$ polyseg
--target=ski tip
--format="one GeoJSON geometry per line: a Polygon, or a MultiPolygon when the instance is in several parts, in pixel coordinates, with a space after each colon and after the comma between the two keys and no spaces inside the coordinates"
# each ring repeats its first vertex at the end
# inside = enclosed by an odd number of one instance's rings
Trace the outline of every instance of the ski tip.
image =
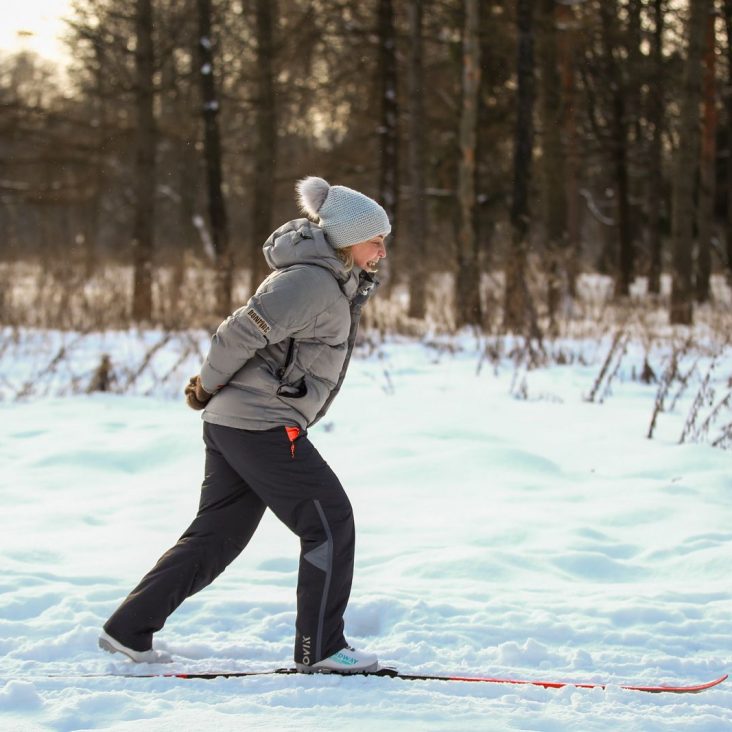
{"type": "Polygon", "coordinates": [[[729,674],[724,673],[721,677],[711,682],[710,681],[707,685],[703,685],[701,686],[706,686],[708,688],[721,684],[729,678],[729,674]]]}
{"type": "Polygon", "coordinates": [[[714,687],[722,683],[728,679],[728,674],[725,674],[714,680],[694,686],[687,687],[690,692],[695,693],[693,692],[703,691],[710,688],[714,687]]]}
{"type": "Polygon", "coordinates": [[[631,690],[655,693],[667,692],[668,693],[698,693],[715,687],[722,683],[729,678],[727,673],[718,678],[707,682],[693,685],[667,686],[629,686],[623,687],[631,690]]]}

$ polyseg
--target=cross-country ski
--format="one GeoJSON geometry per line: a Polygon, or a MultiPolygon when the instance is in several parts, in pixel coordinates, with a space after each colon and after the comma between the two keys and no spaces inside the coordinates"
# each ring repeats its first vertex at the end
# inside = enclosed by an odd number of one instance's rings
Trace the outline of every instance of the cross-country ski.
{"type": "MultiPolygon", "coordinates": [[[[320,676],[335,676],[346,679],[357,677],[378,677],[396,679],[406,681],[432,681],[536,686],[548,689],[561,689],[567,687],[582,689],[605,689],[611,686],[626,690],[650,693],[668,693],[679,694],[698,693],[712,688],[724,682],[728,677],[727,673],[708,682],[684,684],[630,684],[619,682],[596,682],[556,681],[464,675],[405,673],[391,667],[384,667],[374,671],[349,674],[341,673],[321,673],[320,676]]],[[[49,676],[49,678],[129,678],[152,679],[161,678],[195,680],[234,679],[268,676],[291,676],[303,673],[292,667],[282,667],[277,669],[253,671],[185,672],[163,673],[111,673],[49,676]]]]}

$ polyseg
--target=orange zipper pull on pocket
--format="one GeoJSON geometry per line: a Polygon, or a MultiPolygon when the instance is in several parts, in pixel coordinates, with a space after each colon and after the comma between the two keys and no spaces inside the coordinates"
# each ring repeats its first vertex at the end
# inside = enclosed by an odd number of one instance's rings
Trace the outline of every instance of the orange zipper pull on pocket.
{"type": "Polygon", "coordinates": [[[299,437],[300,433],[300,428],[296,427],[290,427],[286,426],[285,428],[286,432],[291,444],[291,456],[294,460],[295,454],[295,440],[299,437]]]}

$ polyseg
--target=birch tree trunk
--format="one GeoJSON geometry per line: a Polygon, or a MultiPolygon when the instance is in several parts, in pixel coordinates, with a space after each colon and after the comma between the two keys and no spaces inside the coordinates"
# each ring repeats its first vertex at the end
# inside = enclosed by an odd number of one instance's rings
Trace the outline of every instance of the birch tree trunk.
{"type": "Polygon", "coordinates": [[[217,287],[217,314],[221,316],[228,315],[231,311],[232,267],[226,206],[222,190],[223,180],[221,147],[218,120],[219,104],[216,92],[214,76],[214,63],[211,24],[211,0],[198,0],[198,18],[199,28],[198,51],[202,98],[202,112],[204,127],[204,150],[207,179],[208,206],[211,240],[216,261],[217,287]]]}
{"type": "Polygon", "coordinates": [[[481,323],[480,280],[480,271],[475,230],[476,213],[475,174],[478,108],[478,95],[481,71],[480,60],[478,0],[464,0],[465,20],[462,45],[462,102],[459,135],[460,156],[458,166],[458,206],[459,218],[458,241],[458,270],[456,282],[457,327],[481,323]]]}
{"type": "Polygon", "coordinates": [[[409,91],[409,140],[408,144],[410,185],[411,189],[411,208],[410,227],[408,236],[409,246],[409,317],[421,319],[425,318],[428,270],[425,265],[429,260],[429,241],[427,235],[427,206],[425,190],[425,125],[423,46],[422,31],[425,0],[410,0],[408,9],[409,19],[410,50],[408,71],[409,91]]]}
{"type": "Polygon", "coordinates": [[[274,30],[277,5],[271,0],[256,0],[257,50],[257,102],[255,106],[257,143],[255,147],[254,176],[251,187],[253,200],[252,210],[251,287],[253,291],[269,272],[262,250],[262,245],[272,232],[273,201],[277,160],[277,120],[274,78],[274,30]]]}
{"type": "Polygon", "coordinates": [[[675,163],[672,234],[673,260],[672,287],[670,309],[670,323],[690,325],[693,321],[692,253],[695,221],[694,190],[695,175],[699,161],[699,108],[702,92],[702,64],[704,39],[711,0],[690,0],[690,16],[687,28],[687,53],[680,105],[679,143],[675,163]]]}
{"type": "Polygon", "coordinates": [[[136,41],[135,58],[135,89],[137,128],[136,133],[135,184],[135,206],[132,238],[133,260],[133,288],[132,319],[137,322],[151,321],[152,315],[152,261],[154,246],[155,182],[155,165],[156,131],[154,116],[154,87],[153,16],[151,0],[137,0],[135,16],[136,41]]]}

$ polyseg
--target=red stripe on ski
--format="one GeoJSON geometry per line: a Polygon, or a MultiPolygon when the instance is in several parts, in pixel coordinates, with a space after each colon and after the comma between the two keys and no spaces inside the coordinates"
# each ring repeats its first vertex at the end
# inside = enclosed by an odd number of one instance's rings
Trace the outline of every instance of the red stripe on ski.
{"type": "MultiPolygon", "coordinates": [[[[605,689],[616,684],[595,682],[578,682],[564,681],[560,682],[536,680],[490,677],[450,676],[400,673],[395,669],[387,667],[374,672],[354,675],[365,676],[383,676],[410,681],[441,681],[538,686],[543,688],[560,689],[566,687],[589,689],[601,688],[605,689]]],[[[651,693],[697,693],[721,684],[728,678],[726,674],[716,679],[705,683],[690,685],[637,685],[617,684],[620,689],[651,693]]],[[[188,679],[203,679],[241,677],[276,674],[288,675],[298,673],[294,668],[282,668],[271,671],[255,672],[228,672],[205,674],[162,674],[165,676],[188,679]]]]}
{"type": "MultiPolygon", "coordinates": [[[[594,682],[550,681],[478,676],[415,674],[401,673],[395,668],[386,667],[373,672],[354,674],[330,674],[344,676],[378,676],[411,681],[434,681],[536,686],[551,689],[570,687],[585,689],[605,688],[612,686],[628,690],[651,693],[698,693],[721,684],[728,678],[727,673],[714,680],[698,684],[682,685],[635,685],[594,682]]],[[[67,675],[50,675],[44,678],[111,678],[115,677],[128,678],[173,678],[189,680],[207,680],[219,678],[241,678],[272,675],[293,675],[301,673],[294,668],[279,668],[260,671],[209,672],[134,674],[129,673],[117,674],[112,673],[67,675]]]]}
{"type": "MultiPolygon", "coordinates": [[[[599,688],[603,689],[616,684],[606,683],[561,682],[534,680],[487,677],[445,676],[433,675],[405,674],[396,673],[393,677],[408,680],[436,680],[483,683],[519,685],[529,685],[555,689],[567,687],[590,689],[599,688]]],[[[660,685],[654,686],[618,684],[619,688],[650,693],[697,693],[721,684],[728,678],[727,673],[717,679],[700,684],[692,685],[660,685]]]]}

